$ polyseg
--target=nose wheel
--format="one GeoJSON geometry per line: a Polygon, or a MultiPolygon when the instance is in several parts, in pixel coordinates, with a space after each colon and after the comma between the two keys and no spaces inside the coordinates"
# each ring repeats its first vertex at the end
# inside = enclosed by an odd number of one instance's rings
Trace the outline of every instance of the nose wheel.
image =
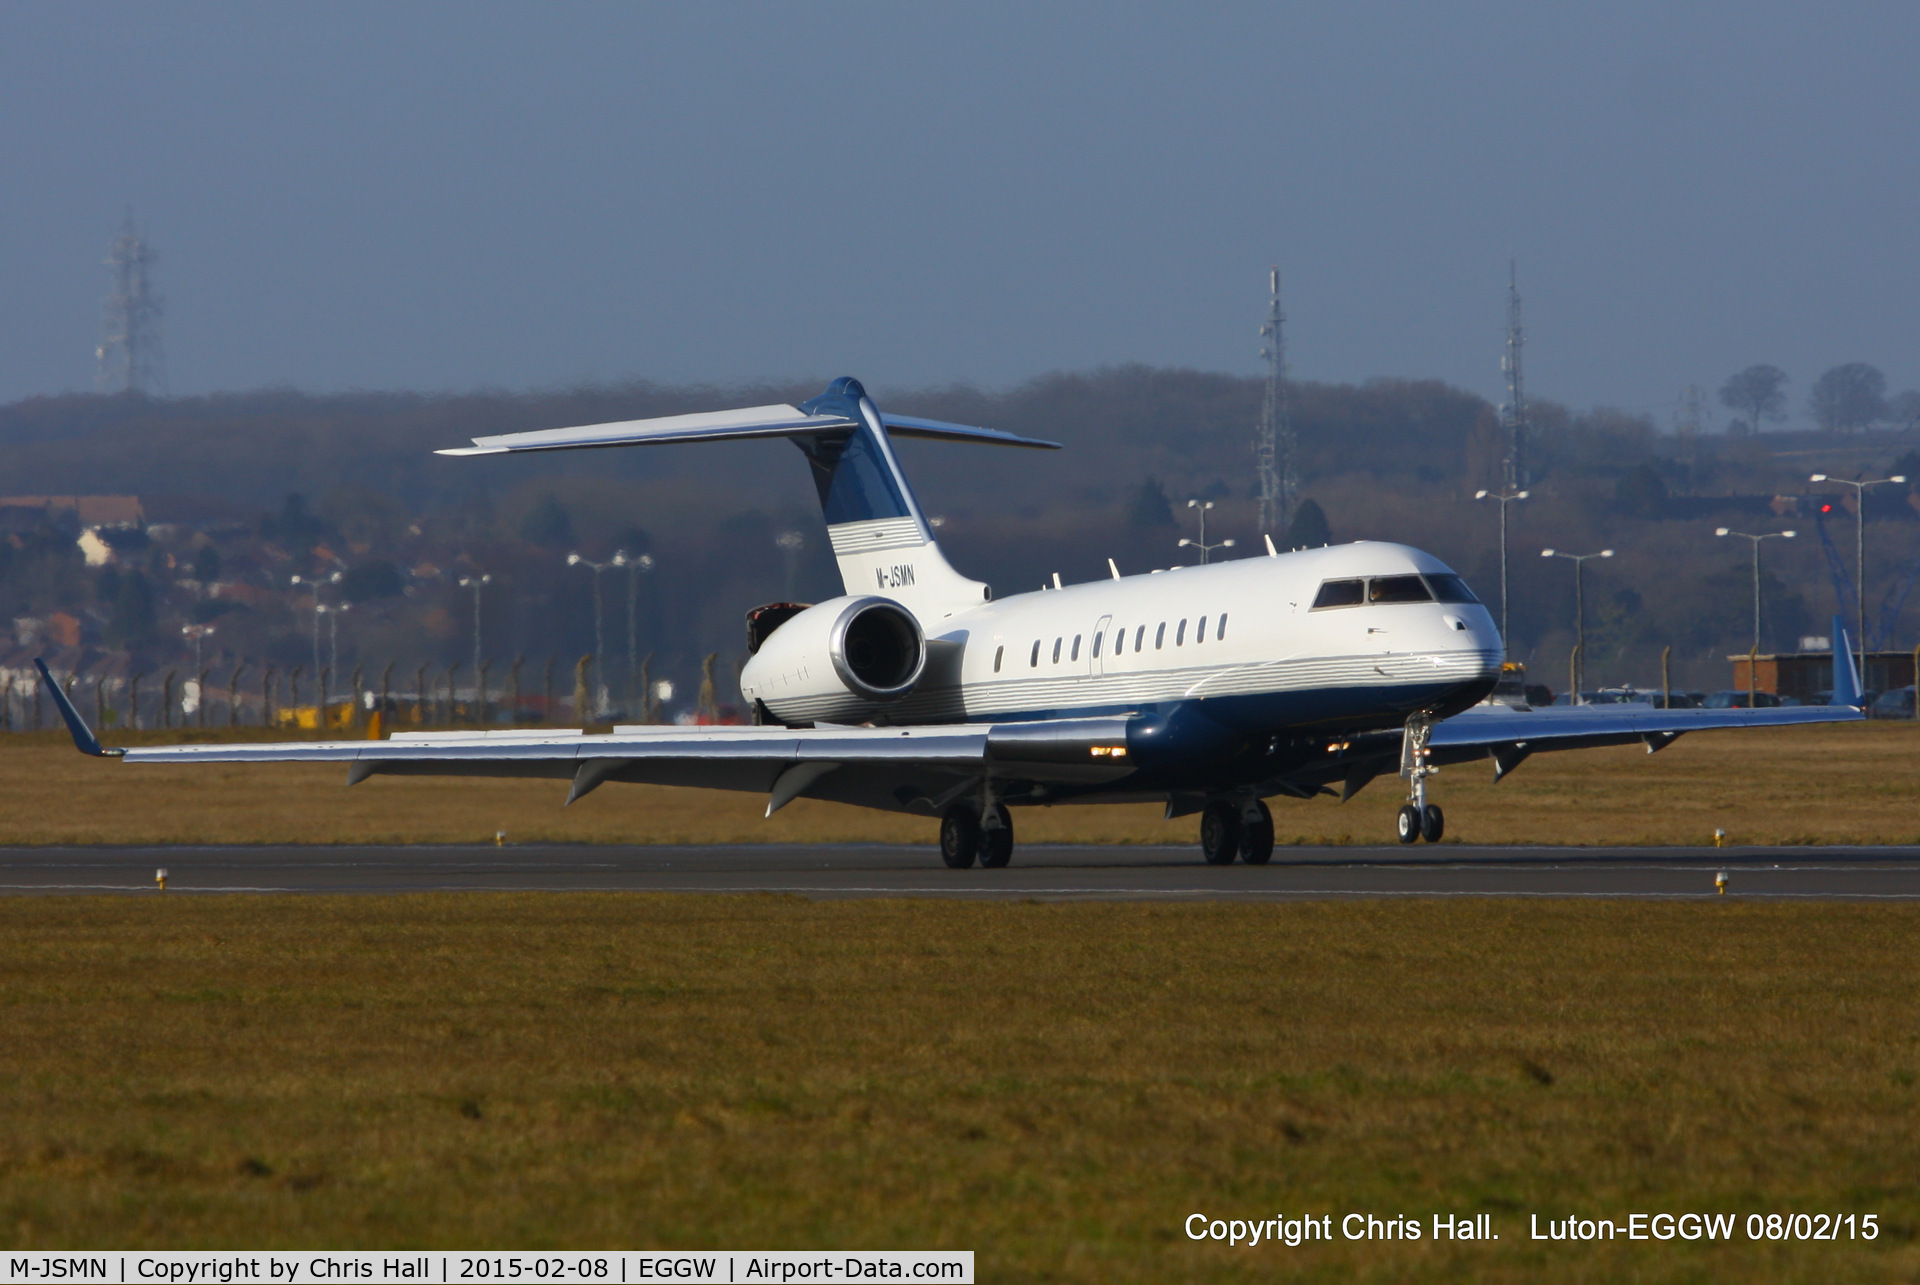
{"type": "Polygon", "coordinates": [[[1396,830],[1399,843],[1410,844],[1422,838],[1431,843],[1438,843],[1444,835],[1444,814],[1438,805],[1428,804],[1421,806],[1410,802],[1400,809],[1396,819],[1396,830]]]}

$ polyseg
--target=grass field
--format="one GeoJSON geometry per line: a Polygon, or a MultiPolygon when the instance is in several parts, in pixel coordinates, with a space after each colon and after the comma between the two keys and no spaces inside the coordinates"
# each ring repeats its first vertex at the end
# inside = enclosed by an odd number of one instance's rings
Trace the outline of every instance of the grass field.
{"type": "Polygon", "coordinates": [[[622,895],[476,895],[373,898],[17,898],[0,902],[0,1242],[12,1247],[972,1247],[983,1282],[1348,1279],[1889,1281],[1918,1274],[1920,907],[1489,901],[1256,905],[994,904],[622,895]],[[1689,1211],[1877,1213],[1886,1230],[1867,1244],[1532,1243],[1526,1219],[1689,1211]],[[1492,1214],[1497,1244],[1354,1244],[1253,1250],[1191,1243],[1180,1229],[1193,1212],[1222,1216],[1492,1214]]]}
{"type": "MultiPolygon", "coordinates": [[[[0,736],[0,843],[488,842],[499,829],[517,841],[680,843],[825,841],[934,842],[933,820],[802,800],[765,820],[763,796],[611,784],[567,809],[563,781],[376,778],[348,790],[343,768],[308,765],[140,766],[90,760],[75,753],[62,732],[0,736]]],[[[1449,839],[1469,843],[1629,844],[1708,843],[1717,827],[1737,844],[1920,843],[1920,729],[1911,724],[1878,723],[1692,734],[1653,757],[1637,746],[1535,756],[1497,786],[1487,763],[1450,768],[1435,780],[1435,797],[1447,810],[1449,839]]],[[[1159,806],[1020,808],[1015,827],[1022,842],[1196,843],[1196,819],[1164,820],[1159,806]]],[[[1386,778],[1343,806],[1330,799],[1272,802],[1281,843],[1377,844],[1390,841],[1402,791],[1386,778]]],[[[129,734],[120,743],[161,740],[164,734],[129,734]]]]}

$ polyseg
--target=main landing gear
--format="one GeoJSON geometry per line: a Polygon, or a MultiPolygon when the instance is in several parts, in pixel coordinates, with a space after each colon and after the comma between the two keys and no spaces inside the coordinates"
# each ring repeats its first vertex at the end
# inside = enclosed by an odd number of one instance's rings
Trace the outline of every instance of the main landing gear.
{"type": "Polygon", "coordinates": [[[1410,792],[1409,800],[1399,811],[1396,821],[1396,836],[1401,843],[1409,844],[1423,838],[1430,843],[1438,843],[1444,835],[1444,815],[1439,806],[1427,802],[1426,778],[1439,770],[1431,764],[1430,740],[1432,728],[1430,715],[1418,714],[1408,719],[1404,735],[1401,776],[1409,782],[1410,792]]]}
{"type": "Polygon", "coordinates": [[[1211,865],[1230,865],[1237,858],[1250,865],[1265,865],[1271,860],[1275,840],[1273,819],[1268,806],[1258,798],[1243,802],[1223,800],[1209,804],[1201,814],[1201,843],[1204,859],[1211,865]]]}
{"type": "Polygon", "coordinates": [[[1013,853],[1014,835],[1010,813],[1002,803],[994,802],[983,811],[976,805],[965,803],[956,804],[943,816],[940,833],[941,855],[946,866],[955,869],[971,868],[977,859],[982,868],[1004,868],[1009,864],[1013,853]]]}

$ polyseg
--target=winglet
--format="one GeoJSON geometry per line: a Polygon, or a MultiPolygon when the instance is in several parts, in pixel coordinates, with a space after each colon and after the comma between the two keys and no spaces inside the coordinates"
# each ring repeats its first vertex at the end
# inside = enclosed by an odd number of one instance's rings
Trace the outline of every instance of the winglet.
{"type": "Polygon", "coordinates": [[[1835,616],[1832,621],[1831,633],[1833,661],[1833,682],[1829,704],[1859,707],[1863,704],[1860,676],[1854,662],[1851,642],[1839,616],[1835,616]]]}
{"type": "Polygon", "coordinates": [[[34,663],[68,727],[77,748],[84,754],[97,757],[119,757],[124,755],[125,750],[103,748],[60,685],[53,677],[43,659],[36,656],[34,663]]]}

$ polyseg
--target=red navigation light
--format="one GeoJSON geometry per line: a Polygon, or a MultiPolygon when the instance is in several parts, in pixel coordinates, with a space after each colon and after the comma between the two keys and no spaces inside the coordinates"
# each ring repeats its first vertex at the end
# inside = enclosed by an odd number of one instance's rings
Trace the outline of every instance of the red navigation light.
{"type": "Polygon", "coordinates": [[[1823,504],[1821,507],[1821,513],[1830,513],[1833,507],[1829,504],[1823,504]]]}

